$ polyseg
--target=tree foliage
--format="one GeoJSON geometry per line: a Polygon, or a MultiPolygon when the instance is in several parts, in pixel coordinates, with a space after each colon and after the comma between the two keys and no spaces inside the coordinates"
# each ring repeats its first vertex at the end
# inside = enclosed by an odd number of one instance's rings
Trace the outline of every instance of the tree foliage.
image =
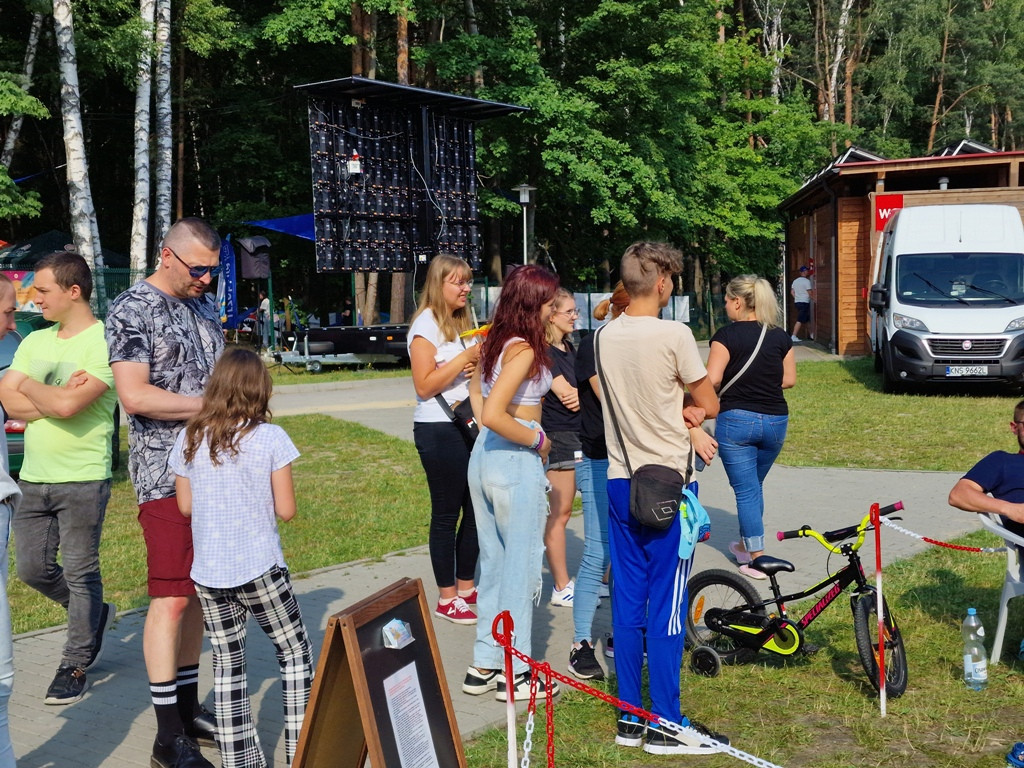
{"type": "MultiPolygon", "coordinates": [[[[889,157],[918,155],[968,136],[1002,149],[1018,149],[1024,140],[1018,116],[1024,109],[1024,0],[987,0],[973,5],[944,0],[742,0],[728,6],[709,0],[365,0],[357,6],[373,16],[375,33],[370,39],[379,79],[396,81],[398,12],[409,20],[411,81],[416,85],[526,106],[530,112],[480,123],[476,132],[480,199],[489,252],[517,262],[520,246],[520,210],[513,187],[525,180],[538,188],[534,235],[569,285],[608,284],[624,245],[641,238],[670,240],[685,250],[688,288],[699,292],[738,272],[778,273],[781,225],[776,206],[849,141],[889,157]]],[[[305,96],[293,86],[351,74],[353,3],[343,0],[176,0],[172,42],[176,141],[182,141],[185,212],[206,216],[223,230],[247,235],[243,221],[309,211],[311,197],[305,96]]],[[[75,6],[86,139],[100,228],[109,246],[126,251],[130,227],[131,139],[135,69],[141,36],[136,0],[77,0],[75,6]]],[[[45,174],[23,188],[6,182],[0,195],[4,239],[35,234],[38,226],[22,218],[40,210],[48,228],[66,227],[68,212],[61,203],[61,144],[56,59],[51,31],[42,41],[32,96],[26,96],[14,75],[0,75],[0,134],[18,110],[33,124],[21,136],[11,171],[19,175],[45,174]]],[[[339,282],[314,279],[310,246],[274,236],[281,282],[313,303],[328,303],[339,282]]],[[[0,0],[6,34],[0,41],[0,72],[17,72],[35,0],[0,0]]]]}

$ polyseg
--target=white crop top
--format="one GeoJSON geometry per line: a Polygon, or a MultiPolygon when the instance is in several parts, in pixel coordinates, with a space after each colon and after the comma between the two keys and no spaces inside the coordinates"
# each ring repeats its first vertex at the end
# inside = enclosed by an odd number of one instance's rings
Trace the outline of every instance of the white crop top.
{"type": "MultiPolygon", "coordinates": [[[[509,404],[522,405],[539,405],[543,397],[550,389],[553,377],[549,368],[541,367],[537,375],[522,382],[511,400],[509,404]]],[[[491,390],[501,371],[503,359],[509,345],[526,340],[520,337],[513,337],[506,342],[502,349],[491,375],[490,379],[481,381],[481,390],[484,397],[489,396],[491,390]]]]}

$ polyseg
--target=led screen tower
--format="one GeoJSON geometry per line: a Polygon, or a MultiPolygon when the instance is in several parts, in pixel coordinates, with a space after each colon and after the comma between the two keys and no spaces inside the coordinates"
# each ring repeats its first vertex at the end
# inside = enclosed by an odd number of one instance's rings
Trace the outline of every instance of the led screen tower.
{"type": "Polygon", "coordinates": [[[412,271],[414,263],[424,263],[441,251],[461,256],[477,270],[481,252],[480,227],[477,213],[474,129],[480,120],[526,110],[526,108],[356,77],[297,86],[309,95],[309,118],[317,271],[412,271]]]}

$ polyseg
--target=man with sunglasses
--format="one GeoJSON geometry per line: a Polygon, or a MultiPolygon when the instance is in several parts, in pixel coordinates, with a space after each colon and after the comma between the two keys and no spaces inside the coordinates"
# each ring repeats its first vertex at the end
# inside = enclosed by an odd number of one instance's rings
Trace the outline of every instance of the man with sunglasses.
{"type": "Polygon", "coordinates": [[[173,473],[168,470],[168,456],[185,421],[200,410],[205,385],[224,344],[217,304],[208,290],[219,271],[220,236],[206,223],[198,218],[184,218],[170,227],[159,249],[156,271],[115,298],[107,318],[106,333],[115,385],[129,421],[129,471],[139,500],[139,517],[147,547],[148,586],[151,599],[144,630],[143,650],[158,727],[151,764],[163,768],[213,768],[196,745],[215,746],[215,720],[198,702],[198,667],[203,631],[202,615],[190,576],[192,561],[191,522],[178,511],[173,473]]]}

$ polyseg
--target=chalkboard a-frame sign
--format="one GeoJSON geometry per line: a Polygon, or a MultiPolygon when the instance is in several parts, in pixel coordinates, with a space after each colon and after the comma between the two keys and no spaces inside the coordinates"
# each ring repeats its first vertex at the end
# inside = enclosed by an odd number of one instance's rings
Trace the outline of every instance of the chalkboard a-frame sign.
{"type": "Polygon", "coordinates": [[[329,618],[310,699],[292,768],[363,768],[368,758],[371,768],[465,768],[466,761],[421,581],[405,578],[329,618]]]}

